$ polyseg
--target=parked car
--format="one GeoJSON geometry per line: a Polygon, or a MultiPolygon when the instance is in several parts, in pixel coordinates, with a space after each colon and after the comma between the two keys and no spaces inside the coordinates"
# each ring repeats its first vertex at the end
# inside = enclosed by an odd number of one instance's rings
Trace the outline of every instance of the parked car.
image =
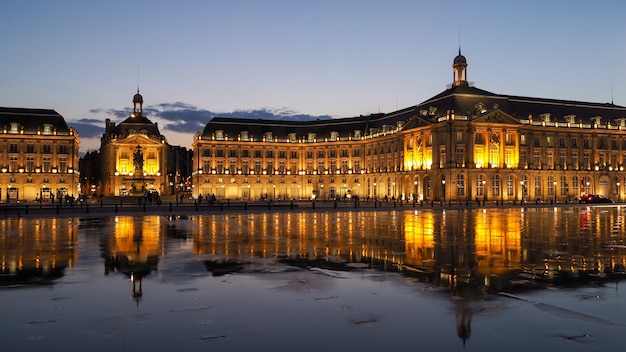
{"type": "Polygon", "coordinates": [[[604,196],[595,194],[587,194],[580,197],[579,203],[615,203],[613,200],[604,196]]]}

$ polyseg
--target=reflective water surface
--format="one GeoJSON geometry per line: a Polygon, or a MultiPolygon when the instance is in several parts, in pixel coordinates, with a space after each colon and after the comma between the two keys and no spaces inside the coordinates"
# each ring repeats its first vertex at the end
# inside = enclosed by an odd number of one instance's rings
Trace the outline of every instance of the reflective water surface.
{"type": "Polygon", "coordinates": [[[257,350],[342,351],[402,348],[424,351],[527,351],[532,349],[562,351],[620,351],[626,349],[626,296],[624,286],[626,255],[624,207],[574,207],[549,209],[521,209],[312,212],[201,215],[185,217],[151,216],[0,219],[0,339],[3,349],[25,351],[73,350],[106,351],[117,350],[238,351],[257,350]]]}

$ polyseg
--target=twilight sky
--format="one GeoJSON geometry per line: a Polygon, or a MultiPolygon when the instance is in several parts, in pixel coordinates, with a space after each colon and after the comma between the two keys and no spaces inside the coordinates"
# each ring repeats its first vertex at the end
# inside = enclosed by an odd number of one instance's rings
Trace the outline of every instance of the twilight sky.
{"type": "Polygon", "coordinates": [[[55,1],[1,1],[0,7],[0,106],[54,109],[79,131],[82,152],[98,148],[106,117],[120,123],[128,114],[138,85],[144,98],[144,109],[171,144],[191,147],[192,137],[212,116],[236,116],[262,118],[348,117],[395,110],[415,105],[443,91],[452,80],[452,63],[460,45],[468,61],[468,80],[493,93],[595,102],[626,105],[626,1],[615,0],[523,1],[297,0],[163,1],[159,0],[55,1]]]}

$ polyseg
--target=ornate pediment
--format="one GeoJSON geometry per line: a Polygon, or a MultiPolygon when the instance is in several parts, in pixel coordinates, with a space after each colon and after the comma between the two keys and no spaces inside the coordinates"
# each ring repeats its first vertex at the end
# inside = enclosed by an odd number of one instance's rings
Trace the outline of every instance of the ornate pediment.
{"type": "Polygon", "coordinates": [[[500,123],[511,124],[520,124],[521,122],[516,118],[506,113],[501,110],[495,110],[484,114],[478,117],[473,120],[475,122],[500,123]]]}
{"type": "Polygon", "coordinates": [[[117,140],[116,143],[121,144],[146,145],[158,145],[162,144],[161,142],[153,139],[148,138],[142,135],[132,135],[126,138],[117,140]]]}
{"type": "Polygon", "coordinates": [[[424,126],[429,126],[433,123],[419,116],[413,116],[407,123],[402,126],[402,130],[407,130],[424,126]]]}

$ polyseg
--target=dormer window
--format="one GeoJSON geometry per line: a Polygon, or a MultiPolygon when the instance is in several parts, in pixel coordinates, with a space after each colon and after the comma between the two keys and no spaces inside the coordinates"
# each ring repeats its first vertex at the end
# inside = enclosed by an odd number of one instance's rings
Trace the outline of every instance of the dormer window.
{"type": "Polygon", "coordinates": [[[13,123],[10,123],[10,128],[9,133],[11,133],[15,134],[19,133],[19,123],[15,122],[11,122],[13,123]]]}
{"type": "Polygon", "coordinates": [[[296,133],[289,133],[288,136],[289,141],[292,143],[298,142],[297,141],[297,137],[296,133]]]}
{"type": "Polygon", "coordinates": [[[551,114],[549,113],[544,113],[539,115],[542,122],[548,123],[550,122],[551,114]]]}
{"type": "Polygon", "coordinates": [[[600,125],[601,123],[601,116],[596,116],[589,119],[594,123],[592,124],[600,125]]]}
{"type": "Polygon", "coordinates": [[[215,132],[215,136],[216,140],[224,140],[224,134],[223,130],[216,130],[215,132]]]}
{"type": "Polygon", "coordinates": [[[570,115],[564,116],[564,120],[565,119],[567,123],[573,124],[577,123],[575,122],[576,116],[577,115],[572,115],[574,114],[570,115]]]}
{"type": "Polygon", "coordinates": [[[273,133],[271,132],[266,132],[264,135],[265,141],[270,142],[274,141],[273,140],[273,133]]]}
{"type": "Polygon", "coordinates": [[[339,138],[339,133],[335,131],[331,131],[330,134],[330,141],[337,141],[339,138]]]}
{"type": "Polygon", "coordinates": [[[249,141],[249,132],[247,131],[242,131],[240,135],[241,136],[241,140],[244,141],[249,141]]]}
{"type": "Polygon", "coordinates": [[[316,134],[314,133],[308,133],[307,136],[307,141],[310,142],[314,142],[316,137],[316,134]]]}
{"type": "Polygon", "coordinates": [[[354,133],[354,139],[356,140],[360,140],[362,137],[362,131],[359,130],[355,130],[354,133]]]}

